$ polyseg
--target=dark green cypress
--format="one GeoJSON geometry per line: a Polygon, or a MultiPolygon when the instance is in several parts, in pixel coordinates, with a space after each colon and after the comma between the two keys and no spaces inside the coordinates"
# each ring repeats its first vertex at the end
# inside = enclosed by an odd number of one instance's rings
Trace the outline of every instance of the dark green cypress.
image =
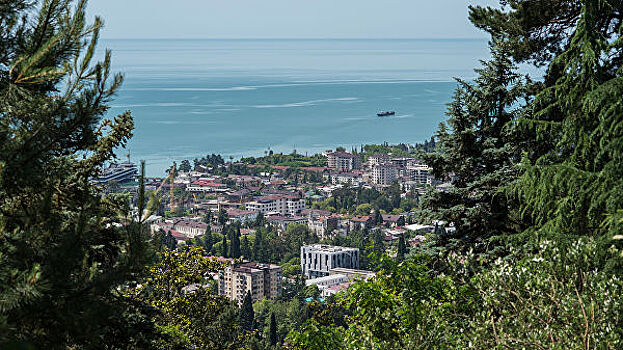
{"type": "Polygon", "coordinates": [[[402,234],[399,239],[397,251],[397,261],[401,262],[402,261],[403,261],[407,252],[407,250],[406,243],[404,238],[404,234],[402,234]]]}
{"type": "Polygon", "coordinates": [[[230,257],[235,258],[240,258],[241,254],[240,247],[240,229],[237,225],[237,227],[231,229],[232,234],[231,247],[231,252],[230,257]]]}
{"type": "Polygon", "coordinates": [[[247,235],[243,236],[241,244],[241,252],[242,256],[246,259],[251,259],[252,255],[251,248],[247,235]]]}
{"type": "Polygon", "coordinates": [[[228,248],[227,241],[227,237],[224,233],[222,240],[221,251],[221,256],[226,257],[228,257],[228,248]]]}
{"type": "Polygon", "coordinates": [[[271,313],[269,329],[269,341],[272,346],[276,345],[278,340],[277,337],[277,327],[276,318],[274,313],[275,312],[271,313]]]}
{"type": "Polygon", "coordinates": [[[247,292],[244,297],[243,302],[240,309],[239,320],[239,327],[244,331],[252,331],[254,328],[254,313],[252,300],[251,296],[249,292],[247,292]]]}

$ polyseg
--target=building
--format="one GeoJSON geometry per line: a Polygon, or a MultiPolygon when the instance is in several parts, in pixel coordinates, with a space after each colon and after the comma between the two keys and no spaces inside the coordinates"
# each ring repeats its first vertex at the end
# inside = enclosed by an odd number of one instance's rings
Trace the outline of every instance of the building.
{"type": "Polygon", "coordinates": [[[327,154],[328,168],[336,170],[343,170],[347,171],[359,169],[361,168],[361,161],[359,157],[355,155],[345,152],[333,152],[327,154]]]}
{"type": "Polygon", "coordinates": [[[305,199],[292,195],[285,195],[277,194],[275,195],[271,195],[260,197],[254,201],[245,204],[245,208],[249,210],[261,212],[265,214],[272,213],[276,213],[280,215],[296,215],[306,208],[305,199]]]}
{"type": "Polygon", "coordinates": [[[205,223],[182,218],[183,219],[177,218],[179,219],[169,220],[152,226],[152,230],[156,230],[160,229],[167,230],[171,230],[175,232],[183,235],[188,238],[194,238],[201,235],[205,234],[207,228],[207,224],[205,223]]]}
{"type": "Polygon", "coordinates": [[[342,275],[346,276],[349,280],[360,279],[366,280],[370,278],[374,277],[375,273],[371,271],[348,268],[344,268],[338,267],[340,268],[334,268],[329,271],[329,275],[342,275]]]}
{"type": "Polygon", "coordinates": [[[363,179],[361,173],[349,172],[336,172],[331,174],[331,184],[349,184],[357,186],[361,185],[363,183],[363,179]]]}
{"type": "Polygon", "coordinates": [[[405,167],[412,164],[418,163],[418,162],[415,158],[409,157],[398,157],[394,158],[391,158],[390,162],[394,164],[395,166],[400,167],[405,167]]]}
{"type": "Polygon", "coordinates": [[[361,230],[372,227],[373,225],[373,220],[372,216],[355,216],[349,220],[349,228],[351,231],[354,230],[361,230]]]}
{"type": "Polygon", "coordinates": [[[320,291],[321,296],[325,298],[347,289],[352,285],[355,280],[365,280],[374,277],[374,272],[362,270],[343,268],[334,268],[329,271],[329,275],[321,277],[306,280],[305,282],[306,286],[316,285],[320,291]]]}
{"type": "Polygon", "coordinates": [[[191,192],[222,192],[226,190],[227,186],[224,184],[215,182],[211,180],[196,180],[191,183],[187,186],[186,191],[191,192]]]}
{"type": "Polygon", "coordinates": [[[371,182],[375,184],[385,186],[390,184],[398,178],[398,174],[397,167],[392,163],[383,163],[372,166],[371,173],[371,182]]]}
{"type": "Polygon", "coordinates": [[[390,161],[390,156],[386,154],[375,154],[368,157],[368,163],[371,165],[376,165],[385,163],[390,161]]]}
{"type": "Polygon", "coordinates": [[[233,209],[228,209],[227,212],[228,217],[230,222],[239,222],[243,223],[253,221],[256,219],[259,213],[258,211],[247,210],[233,209]]]}
{"type": "Polygon", "coordinates": [[[240,305],[248,291],[250,293],[253,302],[265,299],[274,299],[280,295],[281,291],[281,284],[282,276],[281,267],[277,265],[254,263],[256,262],[248,262],[246,263],[230,265],[219,273],[219,294],[227,297],[232,300],[236,300],[240,305]]]}
{"type": "Polygon", "coordinates": [[[413,165],[407,166],[404,170],[404,176],[408,181],[412,181],[419,184],[423,184],[432,185],[433,183],[433,177],[430,173],[430,168],[425,165],[413,165]]]}
{"type": "Polygon", "coordinates": [[[266,218],[270,224],[278,226],[284,232],[290,224],[304,224],[307,222],[307,218],[303,217],[295,216],[270,216],[266,218]]]}
{"type": "Polygon", "coordinates": [[[329,275],[329,271],[333,268],[340,267],[352,268],[357,269],[359,266],[359,248],[342,247],[318,244],[301,246],[301,266],[303,274],[309,278],[315,278],[329,275]]]}
{"type": "Polygon", "coordinates": [[[330,215],[324,215],[322,216],[308,216],[307,224],[311,231],[315,233],[319,237],[322,239],[326,237],[332,231],[337,229],[338,225],[338,218],[330,215]]]}

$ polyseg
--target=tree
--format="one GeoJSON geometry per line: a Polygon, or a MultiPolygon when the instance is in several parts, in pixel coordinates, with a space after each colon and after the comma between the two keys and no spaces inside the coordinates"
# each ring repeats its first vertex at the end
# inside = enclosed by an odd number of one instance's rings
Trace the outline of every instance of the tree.
{"type": "Polygon", "coordinates": [[[378,207],[375,211],[374,215],[373,222],[375,225],[381,225],[383,222],[382,214],[381,213],[379,208],[378,207]]]}
{"type": "Polygon", "coordinates": [[[206,253],[210,254],[212,251],[214,243],[214,238],[211,231],[210,225],[208,225],[202,240],[202,245],[206,253]]]}
{"type": "Polygon", "coordinates": [[[240,229],[237,225],[232,231],[231,250],[230,257],[235,258],[235,259],[240,258],[241,254],[240,245],[240,229]]]}
{"type": "Polygon", "coordinates": [[[260,227],[264,226],[266,221],[264,216],[262,212],[260,210],[257,215],[253,226],[256,227],[260,227]]]}
{"type": "Polygon", "coordinates": [[[177,240],[172,235],[170,231],[166,232],[165,232],[161,230],[161,243],[162,245],[170,250],[175,250],[177,246],[177,240]]]}
{"type": "Polygon", "coordinates": [[[274,311],[272,314],[271,312],[269,331],[269,341],[270,345],[274,346],[276,345],[278,341],[277,336],[277,325],[275,316],[274,311]]]}
{"type": "Polygon", "coordinates": [[[227,240],[227,236],[225,235],[223,235],[221,247],[221,256],[226,257],[228,257],[228,251],[227,240]]]}
{"type": "Polygon", "coordinates": [[[127,195],[102,195],[90,181],[108,161],[113,161],[115,150],[123,147],[131,136],[134,125],[129,111],[109,119],[102,119],[123,81],[121,75],[110,76],[111,54],[104,51],[101,62],[95,63],[94,58],[102,21],[97,16],[92,24],[86,21],[86,1],[33,1],[9,0],[0,5],[0,330],[0,347],[5,348],[5,341],[24,348],[96,348],[105,343],[112,348],[147,347],[149,334],[153,329],[141,314],[139,305],[131,305],[118,295],[116,287],[128,279],[133,279],[146,261],[149,244],[147,231],[143,223],[130,220],[127,195]],[[133,332],[134,327],[144,327],[144,337],[133,332]]]}
{"type": "Polygon", "coordinates": [[[535,231],[541,234],[564,236],[590,235],[604,237],[604,248],[611,246],[610,237],[621,231],[621,225],[615,220],[606,221],[605,218],[620,215],[618,210],[623,208],[623,133],[623,108],[619,102],[622,97],[622,72],[621,33],[609,29],[604,25],[621,25],[620,5],[613,2],[592,0],[580,2],[577,20],[567,45],[551,60],[544,88],[537,96],[533,105],[534,113],[521,120],[526,132],[534,133],[536,140],[547,140],[535,143],[548,151],[526,155],[521,165],[523,171],[512,192],[521,203],[519,211],[523,220],[530,222],[531,227],[525,231],[526,236],[533,236],[535,231]]]}
{"type": "Polygon", "coordinates": [[[226,210],[222,208],[221,208],[218,213],[218,217],[217,220],[219,224],[223,226],[228,220],[228,215],[226,210]]]}
{"type": "Polygon", "coordinates": [[[529,100],[527,85],[516,72],[506,49],[494,40],[491,44],[492,60],[483,63],[483,68],[476,70],[478,76],[473,83],[461,81],[448,108],[449,119],[439,126],[437,152],[424,155],[424,159],[432,167],[435,178],[452,178],[452,187],[447,191],[433,191],[423,198],[422,204],[426,218],[455,224],[456,232],[453,238],[460,238],[462,243],[477,249],[481,253],[492,250],[491,238],[515,233],[518,229],[510,213],[512,205],[503,194],[502,187],[512,182],[517,176],[515,169],[521,158],[521,146],[513,127],[522,110],[520,106],[529,100]]]}
{"type": "Polygon", "coordinates": [[[164,252],[161,256],[159,262],[150,267],[146,276],[133,288],[127,288],[126,297],[136,302],[145,303],[159,311],[153,321],[158,323],[160,329],[167,337],[154,344],[157,349],[179,348],[183,349],[210,348],[224,349],[235,340],[235,323],[224,323],[221,314],[226,314],[232,306],[225,297],[214,294],[208,286],[212,281],[209,274],[222,270],[225,266],[215,259],[205,258],[203,248],[190,246],[186,249],[173,252],[164,252]]]}
{"type": "Polygon", "coordinates": [[[241,244],[241,252],[242,256],[246,259],[251,259],[252,255],[251,248],[247,235],[243,236],[241,244]]]}
{"type": "Polygon", "coordinates": [[[252,331],[254,328],[254,313],[252,300],[250,292],[246,292],[242,305],[240,309],[239,320],[239,327],[244,331],[252,331]]]}
{"type": "Polygon", "coordinates": [[[187,160],[182,160],[178,169],[181,172],[188,172],[192,170],[192,168],[189,161],[187,160]]]}
{"type": "Polygon", "coordinates": [[[258,228],[256,231],[255,235],[255,239],[253,244],[252,259],[258,262],[264,262],[265,258],[264,245],[265,245],[264,240],[264,235],[263,228],[258,228]]]}
{"type": "Polygon", "coordinates": [[[402,234],[399,239],[397,251],[397,261],[399,262],[403,261],[407,252],[407,249],[405,241],[404,234],[402,234]]]}

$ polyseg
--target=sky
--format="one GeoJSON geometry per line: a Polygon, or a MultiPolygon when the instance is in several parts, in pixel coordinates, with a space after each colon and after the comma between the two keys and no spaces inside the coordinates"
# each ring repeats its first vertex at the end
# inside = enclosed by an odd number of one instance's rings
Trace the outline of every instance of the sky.
{"type": "Polygon", "coordinates": [[[468,5],[496,5],[498,0],[89,0],[89,16],[99,15],[104,19],[105,27],[101,34],[103,39],[138,39],[184,38],[193,39],[222,38],[381,38],[486,38],[485,34],[472,26],[468,19],[468,5]]]}

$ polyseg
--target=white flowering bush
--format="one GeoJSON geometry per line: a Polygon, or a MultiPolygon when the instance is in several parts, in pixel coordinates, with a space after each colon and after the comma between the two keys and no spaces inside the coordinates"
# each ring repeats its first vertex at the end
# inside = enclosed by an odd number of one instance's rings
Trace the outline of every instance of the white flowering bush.
{"type": "Polygon", "coordinates": [[[613,273],[603,271],[594,261],[598,246],[591,238],[581,238],[566,246],[552,241],[543,241],[535,254],[516,263],[498,261],[492,268],[474,277],[473,282],[481,297],[480,309],[471,319],[468,332],[461,347],[482,348],[547,349],[623,349],[622,335],[623,331],[621,293],[623,286],[621,279],[613,273]]]}

